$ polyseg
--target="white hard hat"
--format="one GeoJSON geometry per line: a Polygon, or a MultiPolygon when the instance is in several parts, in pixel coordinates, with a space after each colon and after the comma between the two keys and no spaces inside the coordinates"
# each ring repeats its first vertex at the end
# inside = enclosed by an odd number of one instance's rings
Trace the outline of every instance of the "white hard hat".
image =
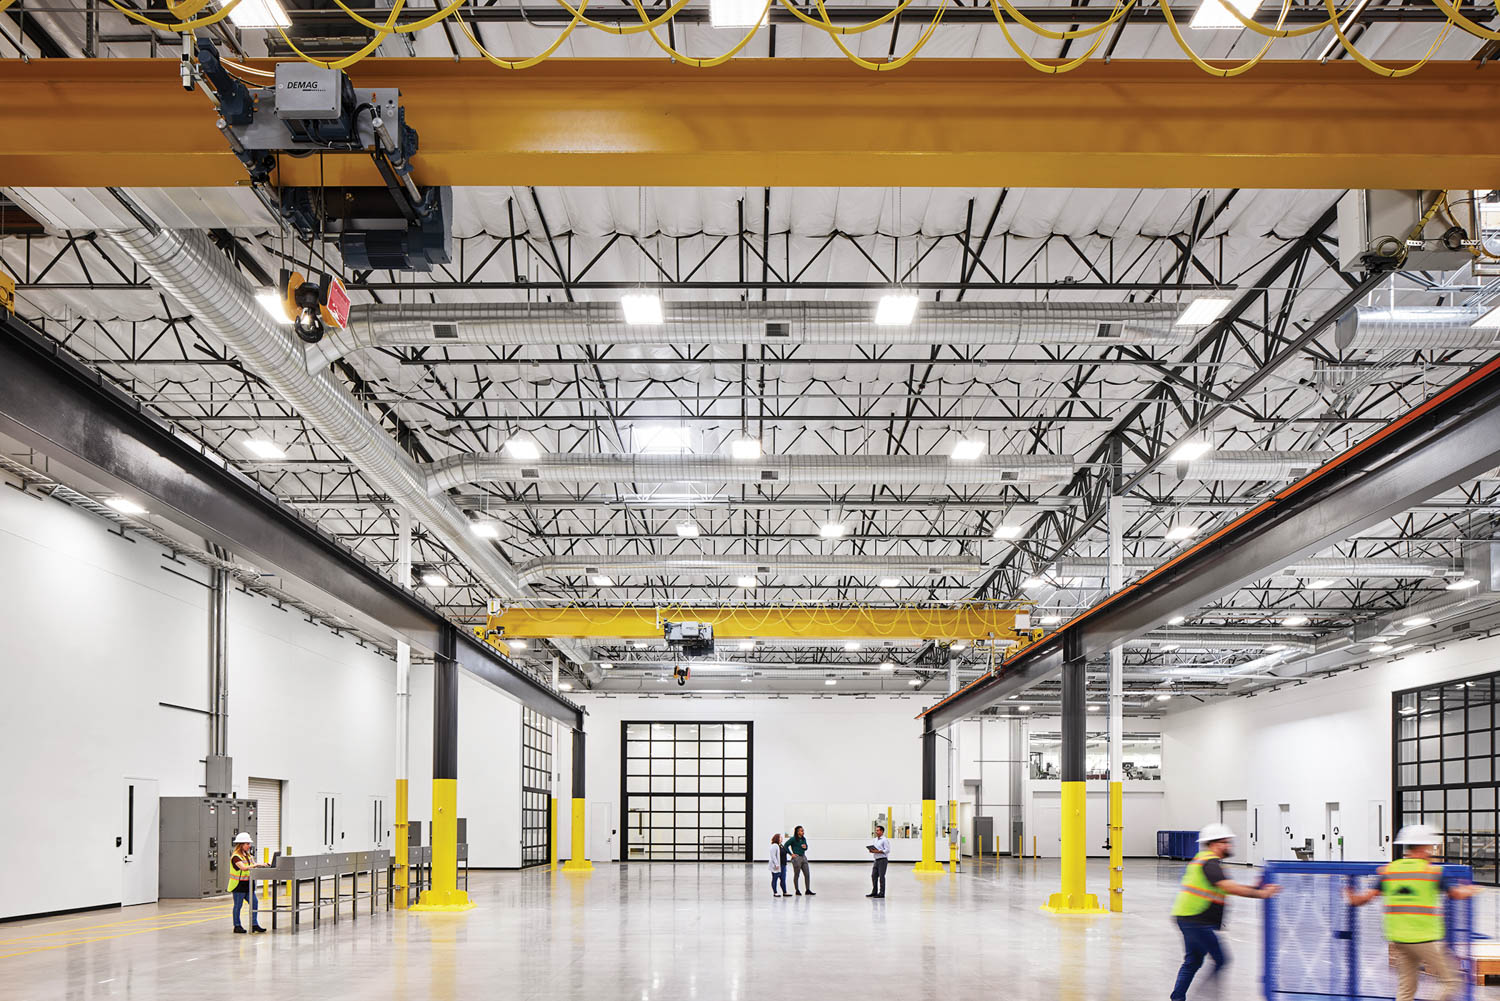
{"type": "Polygon", "coordinates": [[[254,842],[252,838],[247,832],[240,832],[234,839],[234,844],[250,844],[254,842]]]}
{"type": "Polygon", "coordinates": [[[1399,845],[1441,845],[1443,841],[1441,833],[1431,825],[1423,824],[1407,825],[1399,830],[1394,842],[1399,845]]]}
{"type": "Polygon", "coordinates": [[[1208,844],[1216,841],[1233,839],[1237,836],[1227,825],[1220,823],[1206,825],[1200,832],[1197,839],[1199,844],[1208,844]]]}

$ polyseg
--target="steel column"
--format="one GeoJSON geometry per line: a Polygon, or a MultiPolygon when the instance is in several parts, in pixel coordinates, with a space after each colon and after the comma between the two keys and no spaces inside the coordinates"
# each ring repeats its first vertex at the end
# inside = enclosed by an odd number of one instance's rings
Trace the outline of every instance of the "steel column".
{"type": "MultiPolygon", "coordinates": [[[[936,745],[937,735],[935,731],[928,729],[921,734],[922,778],[922,809],[921,858],[914,868],[917,873],[942,873],[942,866],[936,859],[937,820],[936,815],[936,745]]],[[[894,818],[888,816],[888,823],[894,826],[894,818]]]]}
{"type": "Polygon", "coordinates": [[[566,872],[590,872],[593,868],[587,856],[586,831],[586,740],[584,731],[580,728],[572,731],[571,785],[572,789],[571,834],[572,849],[570,858],[561,868],[566,872]]]}
{"type": "MultiPolygon", "coordinates": [[[[1121,644],[1110,647],[1108,687],[1109,755],[1108,812],[1110,863],[1109,883],[1110,887],[1109,910],[1120,913],[1123,909],[1123,694],[1124,650],[1121,644]]],[[[1108,583],[1110,594],[1118,591],[1124,583],[1123,539],[1125,524],[1123,498],[1117,495],[1108,500],[1108,583]]]]}
{"type": "Polygon", "coordinates": [[[456,658],[457,628],[448,625],[443,634],[433,667],[433,742],[432,843],[431,888],[423,892],[412,910],[427,911],[463,911],[474,907],[466,892],[457,888],[457,815],[456,792],[458,757],[458,664],[456,658]]]}
{"type": "Polygon", "coordinates": [[[1062,678],[1061,731],[1061,887],[1060,892],[1051,895],[1044,909],[1052,913],[1069,915],[1102,913],[1096,897],[1086,891],[1086,741],[1087,737],[1086,688],[1086,660],[1081,646],[1075,642],[1068,642],[1066,648],[1062,678]]]}

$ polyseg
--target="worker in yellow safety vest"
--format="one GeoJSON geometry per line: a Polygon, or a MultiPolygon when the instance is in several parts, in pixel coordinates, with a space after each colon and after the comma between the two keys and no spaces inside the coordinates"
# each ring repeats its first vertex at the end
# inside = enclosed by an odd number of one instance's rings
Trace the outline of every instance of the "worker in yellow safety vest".
{"type": "Polygon", "coordinates": [[[241,908],[248,897],[251,913],[251,933],[263,933],[267,931],[258,923],[258,901],[253,891],[249,870],[266,867],[255,863],[252,838],[248,833],[242,832],[234,838],[234,849],[230,861],[230,872],[227,889],[233,896],[233,932],[239,934],[245,934],[246,930],[241,923],[241,908]]]}
{"type": "Polygon", "coordinates": [[[1225,900],[1230,895],[1263,899],[1273,896],[1280,890],[1276,885],[1249,886],[1228,878],[1221,863],[1233,854],[1234,833],[1225,824],[1211,824],[1201,830],[1198,837],[1199,849],[1184,873],[1172,912],[1184,939],[1185,955],[1170,997],[1173,1001],[1185,1001],[1188,989],[1206,957],[1214,960],[1214,977],[1220,973],[1229,960],[1216,934],[1222,925],[1225,900]]]}
{"type": "Polygon", "coordinates": [[[1443,836],[1431,826],[1419,824],[1401,828],[1395,842],[1403,847],[1405,855],[1380,869],[1377,885],[1357,892],[1346,887],[1345,894],[1351,906],[1360,907],[1377,896],[1385,896],[1384,929],[1398,973],[1397,1001],[1414,1001],[1421,966],[1442,983],[1441,1001],[1453,1001],[1460,996],[1462,981],[1457,964],[1445,947],[1444,896],[1462,900],[1476,893],[1474,885],[1450,882],[1440,867],[1431,862],[1443,836]]]}

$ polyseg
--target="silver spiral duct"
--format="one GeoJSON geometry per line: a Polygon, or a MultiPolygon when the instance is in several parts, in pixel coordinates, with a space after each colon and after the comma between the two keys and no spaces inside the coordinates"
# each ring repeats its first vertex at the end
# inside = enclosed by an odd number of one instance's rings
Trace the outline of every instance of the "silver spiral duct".
{"type": "Polygon", "coordinates": [[[440,460],[427,466],[427,492],[432,495],[466,484],[493,482],[597,483],[612,482],[647,484],[691,482],[778,485],[797,484],[936,484],[969,485],[1067,481],[1079,468],[1072,457],[1036,455],[991,455],[964,462],[941,456],[892,456],[776,455],[744,460],[709,454],[550,454],[534,460],[519,460],[502,453],[477,453],[440,460]]]}
{"type": "Polygon", "coordinates": [[[1330,460],[1333,455],[1319,451],[1263,451],[1223,452],[1210,452],[1195,460],[1174,464],[1178,480],[1197,480],[1277,481],[1298,479],[1330,460]]]}
{"type": "MultiPolygon", "coordinates": [[[[1306,558],[1283,568],[1279,574],[1299,577],[1384,578],[1406,579],[1442,577],[1454,568],[1443,560],[1405,560],[1382,558],[1361,558],[1327,557],[1323,558],[1306,558]]],[[[1056,574],[1069,577],[1103,577],[1107,571],[1107,561],[1102,558],[1073,558],[1057,563],[1056,574]]],[[[1123,562],[1128,573],[1153,569],[1165,560],[1128,558],[1123,562]]]]}
{"type": "Polygon", "coordinates": [[[1143,647],[1175,644],[1179,647],[1191,649],[1231,649],[1281,647],[1288,649],[1312,651],[1316,644],[1309,636],[1293,633],[1279,633],[1264,631],[1241,631],[1214,629],[1201,629],[1183,630],[1161,629],[1125,643],[1130,647],[1143,647]]]}
{"type": "Polygon", "coordinates": [[[977,573],[986,569],[985,561],[971,557],[774,555],[704,555],[687,557],[668,555],[570,555],[546,557],[520,564],[517,569],[528,579],[555,576],[602,574],[613,578],[670,574],[792,574],[823,575],[842,574],[908,576],[924,576],[977,573]]]}
{"type": "Polygon", "coordinates": [[[372,347],[470,345],[519,346],[596,345],[652,346],[690,344],[898,345],[1139,344],[1178,344],[1191,337],[1192,329],[1174,326],[1179,310],[1168,303],[923,303],[914,322],[906,326],[876,326],[873,302],[742,303],[664,302],[664,323],[653,326],[625,324],[616,302],[451,304],[447,303],[374,304],[353,307],[349,328],[307,349],[308,366],[317,369],[347,354],[372,347]]]}
{"type": "Polygon", "coordinates": [[[405,507],[454,553],[459,555],[499,597],[530,597],[529,587],[495,549],[472,536],[468,519],[449,501],[429,495],[424,471],[375,423],[342,384],[325,371],[308,373],[300,342],[272,321],[254,299],[254,290],[204,234],[195,232],[129,230],[108,232],[109,237],[150,275],[155,283],[231,348],[245,364],[397,504],[405,507]]]}
{"type": "Polygon", "coordinates": [[[1360,306],[1338,319],[1335,330],[1335,342],[1340,351],[1361,350],[1493,349],[1500,346],[1500,329],[1475,328],[1473,324],[1489,310],[1460,307],[1385,308],[1360,306]]]}

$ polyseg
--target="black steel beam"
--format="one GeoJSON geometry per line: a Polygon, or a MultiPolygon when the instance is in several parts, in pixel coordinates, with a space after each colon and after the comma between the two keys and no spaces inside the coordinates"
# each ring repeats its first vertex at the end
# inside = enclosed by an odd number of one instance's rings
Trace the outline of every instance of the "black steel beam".
{"type": "Polygon", "coordinates": [[[983,677],[923,713],[926,727],[938,730],[1053,676],[1063,667],[1066,643],[1082,658],[1101,657],[1113,646],[1150,631],[1174,615],[1185,613],[1409,508],[1500,464],[1500,356],[1185,552],[1085,612],[1055,632],[1006,660],[997,673],[983,677]]]}
{"type": "Polygon", "coordinates": [[[584,731],[581,727],[573,730],[572,735],[571,779],[572,797],[576,799],[584,799],[586,795],[586,740],[584,731]]]}
{"type": "Polygon", "coordinates": [[[433,682],[433,754],[432,775],[434,779],[457,779],[458,751],[458,666],[456,654],[456,629],[450,625],[441,630],[439,649],[434,658],[433,682]]]}
{"type": "MultiPolygon", "coordinates": [[[[152,512],[204,539],[296,578],[416,648],[438,654],[443,630],[456,629],[442,614],[377,572],[253,481],[213,459],[144,410],[138,401],[112,386],[23,321],[0,316],[0,431],[102,486],[140,501],[152,512]]],[[[544,714],[574,727],[581,725],[581,710],[471,635],[460,630],[457,649],[460,666],[544,714]]]]}

